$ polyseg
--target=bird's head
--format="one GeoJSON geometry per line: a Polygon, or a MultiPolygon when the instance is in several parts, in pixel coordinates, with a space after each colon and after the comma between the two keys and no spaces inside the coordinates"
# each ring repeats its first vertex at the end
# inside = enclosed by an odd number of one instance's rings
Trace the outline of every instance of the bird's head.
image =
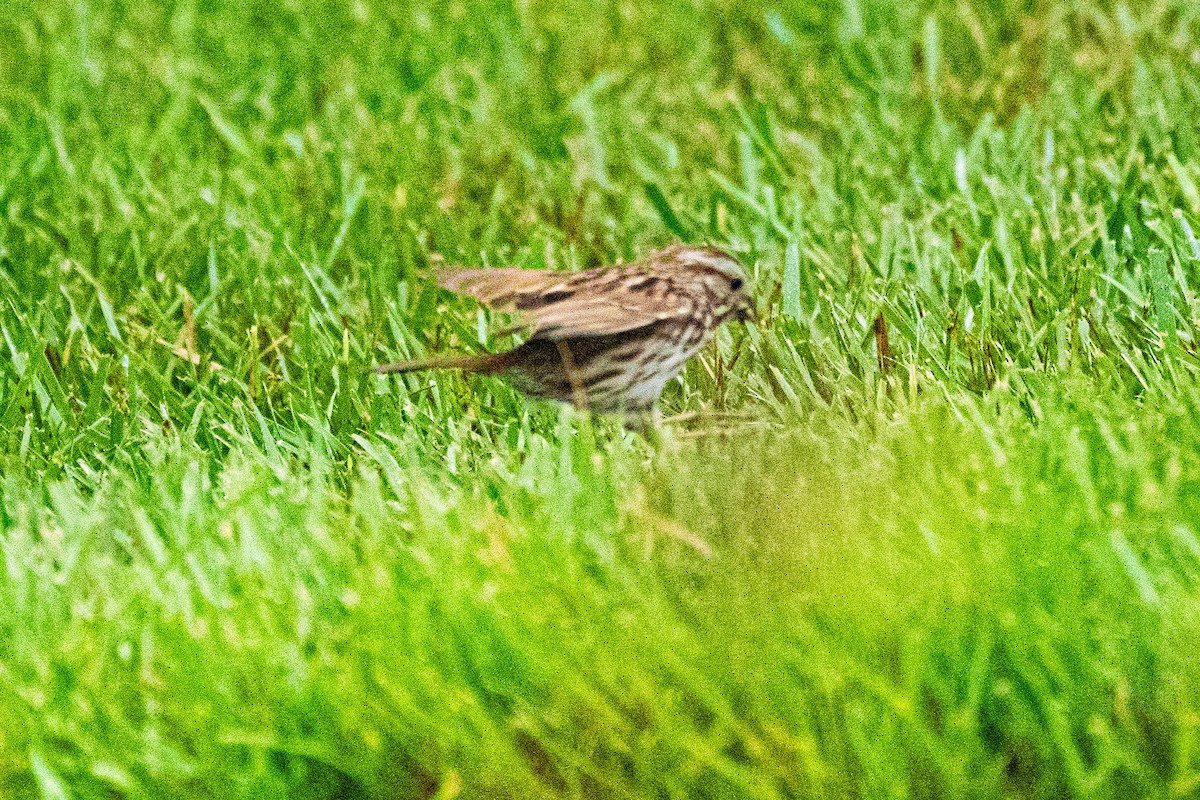
{"type": "Polygon", "coordinates": [[[692,272],[716,305],[716,317],[721,320],[737,320],[749,323],[757,318],[755,302],[750,293],[745,268],[736,258],[724,250],[711,246],[674,245],[661,252],[663,256],[675,261],[679,266],[692,272]]]}

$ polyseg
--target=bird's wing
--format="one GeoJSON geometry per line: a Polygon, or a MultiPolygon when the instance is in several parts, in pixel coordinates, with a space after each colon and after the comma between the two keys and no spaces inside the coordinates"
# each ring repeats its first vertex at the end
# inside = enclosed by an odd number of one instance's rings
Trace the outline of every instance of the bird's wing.
{"type": "Polygon", "coordinates": [[[448,290],[473,297],[485,304],[501,310],[514,310],[521,300],[543,293],[547,287],[561,280],[560,274],[538,270],[529,270],[518,268],[493,268],[473,269],[445,268],[437,272],[437,283],[448,290]]]}
{"type": "Polygon", "coordinates": [[[502,269],[463,269],[442,272],[437,280],[444,288],[473,297],[499,310],[519,312],[530,331],[540,338],[555,340],[571,337],[616,334],[692,313],[694,301],[667,277],[629,268],[617,269],[604,268],[571,273],[506,268],[502,269]]]}

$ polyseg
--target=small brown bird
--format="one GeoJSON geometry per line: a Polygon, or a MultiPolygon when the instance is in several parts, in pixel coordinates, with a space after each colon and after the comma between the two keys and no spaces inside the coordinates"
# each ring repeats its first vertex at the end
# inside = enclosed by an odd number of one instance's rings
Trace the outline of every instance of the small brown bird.
{"type": "Polygon", "coordinates": [[[569,273],[515,268],[446,270],[437,279],[444,288],[474,297],[497,310],[519,313],[531,337],[513,350],[492,354],[434,357],[376,367],[380,373],[448,368],[506,377],[526,395],[563,401],[602,412],[646,412],[654,407],[665,385],[726,320],[749,321],[755,307],[746,290],[742,267],[733,256],[713,246],[673,245],[632,264],[569,273]]]}

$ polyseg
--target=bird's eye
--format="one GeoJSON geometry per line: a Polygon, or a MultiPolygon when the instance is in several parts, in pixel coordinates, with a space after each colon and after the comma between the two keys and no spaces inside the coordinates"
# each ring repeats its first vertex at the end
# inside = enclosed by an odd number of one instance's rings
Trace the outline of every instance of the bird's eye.
{"type": "Polygon", "coordinates": [[[743,285],[743,280],[737,277],[733,277],[730,282],[730,289],[733,291],[737,291],[741,289],[743,285]]]}

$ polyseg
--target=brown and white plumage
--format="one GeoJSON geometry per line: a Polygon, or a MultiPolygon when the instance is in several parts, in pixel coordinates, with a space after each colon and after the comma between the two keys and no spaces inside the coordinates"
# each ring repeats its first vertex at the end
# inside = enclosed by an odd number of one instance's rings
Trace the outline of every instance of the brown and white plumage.
{"type": "Polygon", "coordinates": [[[473,297],[498,310],[517,313],[530,338],[512,351],[474,356],[440,356],[378,367],[379,372],[399,372],[437,368],[457,368],[480,373],[505,375],[525,394],[574,403],[601,411],[642,410],[654,406],[664,386],[725,320],[751,318],[753,305],[745,289],[741,265],[731,255],[717,248],[673,245],[633,264],[568,273],[514,268],[444,270],[437,279],[444,288],[473,297]]]}

